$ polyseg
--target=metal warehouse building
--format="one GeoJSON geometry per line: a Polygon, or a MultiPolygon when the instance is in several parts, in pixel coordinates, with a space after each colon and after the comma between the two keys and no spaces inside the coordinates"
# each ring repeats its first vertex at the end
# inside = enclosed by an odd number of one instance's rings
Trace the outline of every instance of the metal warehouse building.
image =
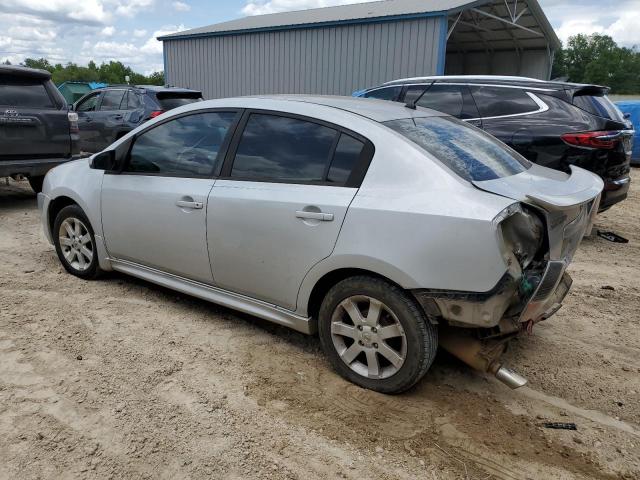
{"type": "Polygon", "coordinates": [[[166,82],[173,85],[201,89],[207,98],[273,93],[350,94],[356,90],[399,78],[425,75],[480,74],[519,75],[549,79],[554,52],[561,44],[536,0],[388,0],[381,1],[249,17],[159,37],[163,42],[166,82]]]}

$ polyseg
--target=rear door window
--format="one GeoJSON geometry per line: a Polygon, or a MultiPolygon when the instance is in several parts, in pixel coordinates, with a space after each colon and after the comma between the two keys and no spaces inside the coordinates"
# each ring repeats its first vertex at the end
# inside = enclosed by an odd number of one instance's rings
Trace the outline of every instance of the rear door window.
{"type": "Polygon", "coordinates": [[[327,178],[328,183],[345,184],[349,178],[352,172],[360,160],[364,147],[364,143],[344,133],[340,136],[328,173],[327,178]]]}
{"type": "Polygon", "coordinates": [[[469,86],[470,89],[480,114],[484,118],[523,114],[537,111],[539,108],[538,104],[530,97],[524,89],[515,88],[484,86],[469,86]]]}
{"type": "Polygon", "coordinates": [[[425,150],[461,177],[469,181],[481,181],[510,176],[523,172],[532,166],[526,159],[490,135],[478,129],[470,128],[462,122],[450,117],[427,117],[403,119],[385,122],[385,125],[399,133],[425,150]]]}
{"type": "MultiPolygon", "coordinates": [[[[126,97],[126,110],[133,110],[143,107],[142,100],[139,94],[133,91],[129,90],[126,97]]],[[[125,104],[125,100],[123,100],[123,107],[125,104]]]]}
{"type": "Polygon", "coordinates": [[[129,155],[129,162],[125,168],[125,172],[171,176],[206,177],[212,175],[219,158],[226,136],[236,116],[236,112],[206,112],[177,118],[158,125],[144,132],[137,137],[129,155]]]}
{"type": "Polygon", "coordinates": [[[325,182],[327,167],[337,140],[338,131],[322,125],[301,119],[269,114],[253,113],[248,119],[238,145],[231,171],[231,177],[260,181],[275,181],[296,183],[303,182],[325,182]]]}
{"type": "Polygon", "coordinates": [[[4,106],[34,108],[56,108],[48,93],[42,80],[26,78],[18,78],[4,75],[0,75],[0,105],[4,106]]]}
{"type": "Polygon", "coordinates": [[[430,86],[420,85],[409,86],[405,95],[405,104],[417,100],[416,105],[421,107],[428,108],[463,119],[478,118],[479,114],[467,86],[462,85],[434,84],[430,86]]]}
{"type": "Polygon", "coordinates": [[[376,89],[365,93],[362,97],[368,98],[372,98],[377,99],[394,101],[398,99],[402,90],[402,86],[393,86],[389,87],[385,87],[376,89]]]}
{"type": "Polygon", "coordinates": [[[101,111],[107,111],[120,110],[121,106],[126,90],[108,90],[104,93],[100,108],[101,111]]]}

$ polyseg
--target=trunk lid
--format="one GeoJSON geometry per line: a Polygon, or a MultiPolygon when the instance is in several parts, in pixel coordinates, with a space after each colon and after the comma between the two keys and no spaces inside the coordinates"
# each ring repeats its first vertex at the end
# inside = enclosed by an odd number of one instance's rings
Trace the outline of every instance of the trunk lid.
{"type": "Polygon", "coordinates": [[[522,202],[536,205],[550,211],[566,209],[592,200],[599,195],[604,185],[602,180],[597,175],[576,166],[571,166],[571,175],[534,164],[530,168],[518,174],[486,181],[474,181],[473,183],[477,188],[522,202]]]}

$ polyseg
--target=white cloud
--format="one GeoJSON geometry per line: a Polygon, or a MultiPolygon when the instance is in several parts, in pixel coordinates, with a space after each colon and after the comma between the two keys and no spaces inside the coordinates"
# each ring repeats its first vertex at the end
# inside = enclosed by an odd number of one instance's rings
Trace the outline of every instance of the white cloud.
{"type": "Polygon", "coordinates": [[[172,5],[174,9],[175,10],[179,12],[187,12],[191,10],[191,9],[190,5],[184,2],[180,1],[173,1],[172,5]]]}
{"type": "Polygon", "coordinates": [[[101,34],[104,36],[113,36],[115,32],[115,27],[113,26],[106,26],[101,30],[101,34]]]}
{"type": "Polygon", "coordinates": [[[132,17],[139,12],[145,9],[149,9],[153,4],[155,0],[103,0],[107,3],[113,8],[116,14],[121,16],[132,17]]]}
{"type": "Polygon", "coordinates": [[[159,37],[173,33],[186,30],[185,25],[179,25],[175,26],[165,26],[160,29],[155,31],[148,39],[145,43],[140,49],[143,53],[161,55],[163,51],[162,48],[162,42],[157,40],[157,37],[159,37]]]}
{"type": "Polygon", "coordinates": [[[0,2],[0,12],[15,14],[24,14],[50,20],[62,22],[97,23],[105,23],[110,17],[104,7],[104,2],[97,0],[84,0],[80,2],[71,2],[67,0],[14,0],[10,2],[0,2]]]}
{"type": "Polygon", "coordinates": [[[147,30],[145,29],[134,29],[133,34],[133,36],[137,38],[141,38],[145,36],[147,34],[147,30]]]}
{"type": "Polygon", "coordinates": [[[588,0],[577,9],[575,3],[571,3],[560,0],[541,0],[544,11],[554,27],[557,35],[565,45],[569,37],[581,33],[586,34],[599,33],[611,36],[618,44],[626,46],[640,45],[640,34],[637,29],[640,24],[640,0],[602,0],[597,3],[588,0]]]}

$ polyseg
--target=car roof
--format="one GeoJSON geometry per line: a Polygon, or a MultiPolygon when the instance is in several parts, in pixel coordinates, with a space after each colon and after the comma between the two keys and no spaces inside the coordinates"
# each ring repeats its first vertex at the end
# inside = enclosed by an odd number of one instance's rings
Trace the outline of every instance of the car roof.
{"type": "Polygon", "coordinates": [[[51,79],[51,74],[48,70],[36,69],[22,66],[14,65],[0,65],[0,74],[34,78],[47,79],[51,79]]]}
{"type": "Polygon", "coordinates": [[[579,89],[587,87],[592,87],[604,89],[608,88],[597,85],[585,84],[538,79],[528,77],[514,76],[486,75],[452,75],[450,76],[435,76],[413,77],[394,80],[384,83],[377,87],[410,84],[429,83],[433,82],[440,83],[477,83],[493,85],[502,85],[560,90],[571,89],[579,89]]]}
{"type": "Polygon", "coordinates": [[[188,93],[195,93],[202,94],[201,90],[197,90],[179,87],[169,86],[143,85],[117,84],[112,84],[93,90],[94,91],[98,91],[114,89],[120,89],[129,88],[141,90],[146,91],[151,91],[155,93],[163,92],[188,93]]]}
{"type": "Polygon", "coordinates": [[[318,105],[338,109],[359,115],[366,118],[379,122],[408,118],[438,116],[446,116],[443,113],[428,109],[418,107],[415,109],[409,108],[401,103],[375,99],[344,96],[318,95],[269,95],[267,96],[239,97],[240,98],[249,98],[257,100],[277,100],[289,102],[297,102],[318,105]]]}

